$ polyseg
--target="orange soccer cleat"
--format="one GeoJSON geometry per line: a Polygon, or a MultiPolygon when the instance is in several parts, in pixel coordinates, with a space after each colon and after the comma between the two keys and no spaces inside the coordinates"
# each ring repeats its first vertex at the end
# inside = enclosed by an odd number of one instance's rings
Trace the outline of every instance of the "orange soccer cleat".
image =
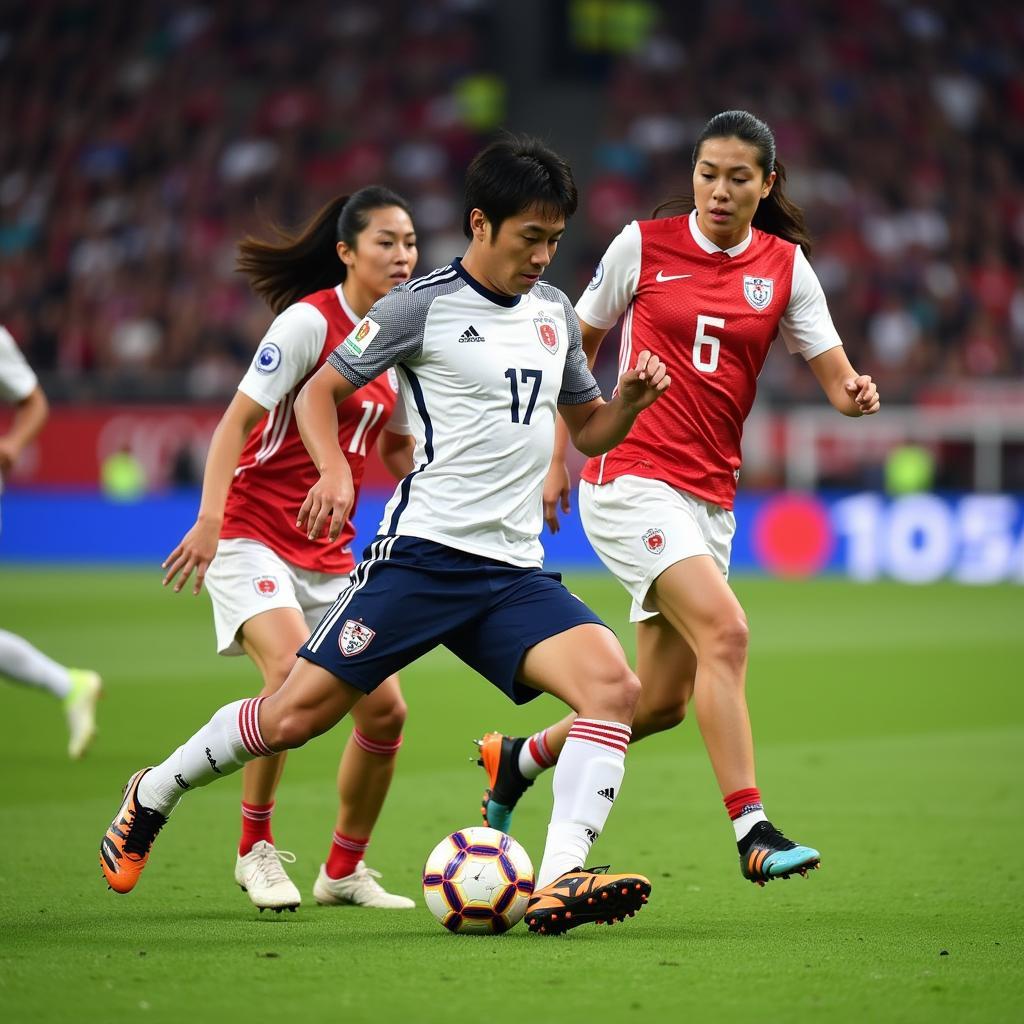
{"type": "Polygon", "coordinates": [[[605,868],[579,869],[567,872],[544,888],[536,890],[529,902],[525,916],[528,928],[531,932],[554,935],[586,923],[614,923],[633,916],[647,902],[651,889],[651,882],[643,875],[621,874],[605,874],[605,868]]]}
{"type": "Polygon", "coordinates": [[[139,804],[137,794],[139,782],[149,769],[145,768],[135,773],[124,788],[124,798],[118,812],[106,832],[100,847],[100,862],[104,876],[110,888],[121,894],[128,893],[134,888],[143,869],[147,863],[153,840],[168,819],[162,814],[139,804]]]}
{"type": "Polygon", "coordinates": [[[503,832],[510,833],[513,811],[520,798],[534,782],[521,774],[518,764],[519,753],[526,738],[507,736],[492,731],[474,742],[481,753],[476,763],[487,771],[490,785],[484,792],[481,807],[484,824],[503,832]]]}

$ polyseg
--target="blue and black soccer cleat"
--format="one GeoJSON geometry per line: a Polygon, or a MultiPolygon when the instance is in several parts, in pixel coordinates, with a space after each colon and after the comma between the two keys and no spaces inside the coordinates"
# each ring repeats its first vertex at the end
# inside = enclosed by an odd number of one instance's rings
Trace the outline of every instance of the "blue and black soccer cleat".
{"type": "Polygon", "coordinates": [[[521,797],[534,781],[524,777],[519,768],[519,753],[526,738],[505,736],[501,733],[491,732],[475,742],[481,753],[476,763],[485,768],[489,777],[490,787],[485,790],[481,804],[483,821],[487,826],[509,834],[514,808],[521,797]]]}
{"type": "Polygon", "coordinates": [[[762,886],[767,882],[777,878],[789,878],[794,872],[806,877],[808,870],[820,868],[820,853],[815,849],[799,845],[789,840],[768,821],[762,821],[755,824],[746,837],[737,844],[739,850],[741,870],[744,877],[762,886]]]}

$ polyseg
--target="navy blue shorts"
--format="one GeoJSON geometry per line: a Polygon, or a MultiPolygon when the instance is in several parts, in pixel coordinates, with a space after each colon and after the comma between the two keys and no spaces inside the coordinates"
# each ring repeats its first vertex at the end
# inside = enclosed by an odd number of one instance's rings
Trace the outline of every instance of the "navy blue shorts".
{"type": "Polygon", "coordinates": [[[521,568],[412,537],[379,537],[364,550],[363,559],[351,572],[346,587],[297,654],[368,694],[385,679],[441,644],[521,705],[537,696],[538,691],[515,680],[525,651],[544,640],[586,622],[604,625],[596,614],[562,585],[560,575],[533,568],[521,568]]]}

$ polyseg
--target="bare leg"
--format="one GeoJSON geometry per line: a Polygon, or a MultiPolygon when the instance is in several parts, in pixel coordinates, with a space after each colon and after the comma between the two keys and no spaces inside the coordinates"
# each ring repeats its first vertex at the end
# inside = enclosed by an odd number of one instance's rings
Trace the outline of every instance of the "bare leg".
{"type": "Polygon", "coordinates": [[[686,641],[697,658],[694,691],[698,722],[716,777],[723,795],[756,786],[752,735],[745,696],[748,640],[747,620],[741,605],[709,555],[687,558],[671,566],[655,580],[652,592],[657,607],[667,621],[686,641]]]}
{"type": "MultiPolygon", "coordinates": [[[[348,740],[340,762],[338,776],[339,807],[336,828],[339,833],[351,836],[369,837],[377,821],[393,777],[397,750],[388,753],[373,751],[358,743],[354,733],[348,740]]],[[[383,748],[399,742],[406,717],[406,706],[401,694],[397,675],[391,675],[375,690],[356,704],[352,712],[355,729],[372,744],[383,748]]]]}
{"type": "Polygon", "coordinates": [[[637,623],[637,674],[641,681],[641,695],[634,718],[632,739],[634,743],[647,736],[673,728],[683,721],[694,690],[697,660],[688,643],[662,615],[637,623]]]}

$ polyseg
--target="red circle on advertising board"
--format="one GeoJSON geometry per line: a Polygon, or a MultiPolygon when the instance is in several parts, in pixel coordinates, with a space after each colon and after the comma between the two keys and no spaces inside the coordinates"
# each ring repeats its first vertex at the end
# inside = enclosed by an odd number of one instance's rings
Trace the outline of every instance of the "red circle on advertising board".
{"type": "Polygon", "coordinates": [[[825,506],[813,496],[790,494],[767,500],[762,507],[753,525],[753,546],[757,559],[766,569],[779,576],[802,577],[811,575],[821,570],[829,563],[834,547],[835,539],[825,506]]]}

